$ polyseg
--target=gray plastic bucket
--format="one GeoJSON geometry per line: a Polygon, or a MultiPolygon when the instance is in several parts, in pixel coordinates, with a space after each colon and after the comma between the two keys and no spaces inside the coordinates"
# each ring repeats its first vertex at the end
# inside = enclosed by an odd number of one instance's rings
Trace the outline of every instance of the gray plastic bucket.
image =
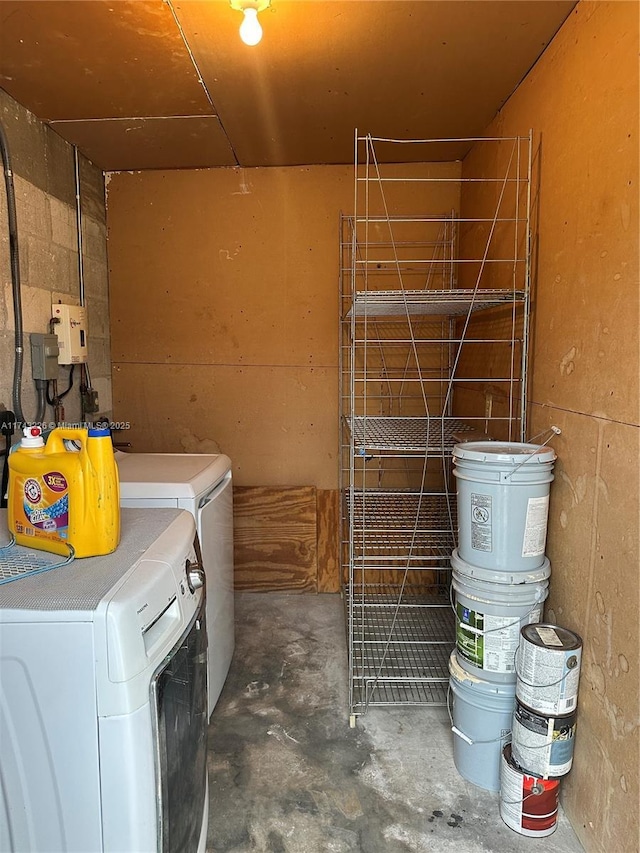
{"type": "Polygon", "coordinates": [[[461,776],[481,788],[496,792],[500,790],[500,766],[502,749],[510,737],[515,701],[515,684],[491,683],[472,675],[461,668],[454,650],[449,661],[452,729],[454,735],[453,752],[455,766],[461,776]]]}
{"type": "Polygon", "coordinates": [[[516,667],[515,658],[523,626],[541,621],[543,614],[543,606],[548,594],[550,566],[546,560],[546,577],[536,582],[516,585],[497,584],[466,576],[454,570],[452,574],[452,586],[455,597],[456,629],[456,645],[459,665],[465,670],[478,677],[491,681],[516,683],[516,667]]]}
{"type": "Polygon", "coordinates": [[[552,469],[556,456],[554,450],[545,446],[524,443],[488,441],[458,444],[453,448],[454,474],[457,479],[458,533],[458,552],[461,559],[479,567],[517,571],[525,571],[543,565],[546,541],[550,483],[553,479],[552,469]]]}
{"type": "Polygon", "coordinates": [[[542,564],[538,567],[517,571],[513,571],[509,569],[489,569],[471,564],[461,559],[457,549],[453,549],[450,561],[453,570],[469,578],[475,578],[480,581],[504,585],[515,585],[536,583],[548,579],[551,573],[550,561],[545,557],[542,564]]]}

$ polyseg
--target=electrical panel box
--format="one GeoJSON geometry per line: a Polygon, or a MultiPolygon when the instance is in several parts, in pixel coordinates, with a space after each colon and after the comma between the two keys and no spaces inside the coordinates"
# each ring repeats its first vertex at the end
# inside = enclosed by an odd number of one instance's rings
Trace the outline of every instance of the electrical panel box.
{"type": "Polygon", "coordinates": [[[58,372],[59,344],[57,336],[54,334],[31,333],[30,338],[32,369],[32,378],[35,380],[50,380],[58,378],[58,372]]]}
{"type": "Polygon", "coordinates": [[[52,319],[54,324],[53,328],[58,339],[59,350],[58,363],[66,365],[85,363],[87,358],[86,315],[84,306],[56,303],[52,307],[52,319]]]}
{"type": "Polygon", "coordinates": [[[85,414],[94,414],[99,412],[99,399],[97,389],[89,388],[81,392],[82,408],[85,414]]]}

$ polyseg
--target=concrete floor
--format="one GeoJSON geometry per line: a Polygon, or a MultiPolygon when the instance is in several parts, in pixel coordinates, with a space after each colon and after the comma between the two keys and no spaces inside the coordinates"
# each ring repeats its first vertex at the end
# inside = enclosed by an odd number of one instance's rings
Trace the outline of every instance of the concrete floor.
{"type": "Polygon", "coordinates": [[[465,782],[453,765],[451,725],[445,708],[372,708],[349,729],[346,646],[342,601],[338,595],[244,594],[236,595],[236,649],[229,676],[209,727],[210,818],[207,853],[349,853],[421,853],[425,851],[465,853],[521,853],[544,849],[545,853],[578,853],[583,849],[562,813],[555,833],[544,839],[529,839],[504,826],[498,811],[499,796],[465,782]]]}

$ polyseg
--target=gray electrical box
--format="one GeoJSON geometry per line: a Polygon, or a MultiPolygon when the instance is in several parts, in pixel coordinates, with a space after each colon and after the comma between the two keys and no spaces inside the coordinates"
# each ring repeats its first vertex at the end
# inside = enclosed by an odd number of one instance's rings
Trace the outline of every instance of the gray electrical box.
{"type": "Polygon", "coordinates": [[[35,380],[50,380],[58,378],[58,361],[59,349],[57,336],[53,334],[31,333],[30,337],[32,368],[32,378],[35,380]]]}

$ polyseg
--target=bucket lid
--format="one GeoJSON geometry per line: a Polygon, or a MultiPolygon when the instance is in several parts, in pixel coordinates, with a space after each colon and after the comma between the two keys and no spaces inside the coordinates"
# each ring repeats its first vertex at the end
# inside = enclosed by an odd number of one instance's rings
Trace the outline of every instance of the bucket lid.
{"type": "Polygon", "coordinates": [[[449,664],[449,671],[452,679],[468,688],[475,690],[479,693],[515,697],[515,692],[516,686],[515,681],[511,683],[490,682],[478,677],[463,669],[458,661],[456,649],[454,649],[450,655],[449,664]]]}
{"type": "Polygon", "coordinates": [[[463,459],[480,462],[487,462],[514,465],[528,465],[547,464],[553,462],[557,457],[552,447],[525,443],[497,441],[481,441],[456,444],[453,449],[453,459],[463,459]]]}
{"type": "Polygon", "coordinates": [[[576,650],[582,648],[582,640],[579,635],[563,627],[547,623],[537,623],[523,626],[521,630],[521,635],[528,641],[536,646],[550,650],[563,651],[576,650]]]}
{"type": "Polygon", "coordinates": [[[450,563],[453,569],[459,574],[482,582],[511,585],[538,583],[549,578],[551,573],[550,560],[546,556],[541,566],[536,569],[529,569],[521,572],[512,570],[508,568],[501,570],[478,567],[460,558],[457,547],[452,553],[450,563]]]}

